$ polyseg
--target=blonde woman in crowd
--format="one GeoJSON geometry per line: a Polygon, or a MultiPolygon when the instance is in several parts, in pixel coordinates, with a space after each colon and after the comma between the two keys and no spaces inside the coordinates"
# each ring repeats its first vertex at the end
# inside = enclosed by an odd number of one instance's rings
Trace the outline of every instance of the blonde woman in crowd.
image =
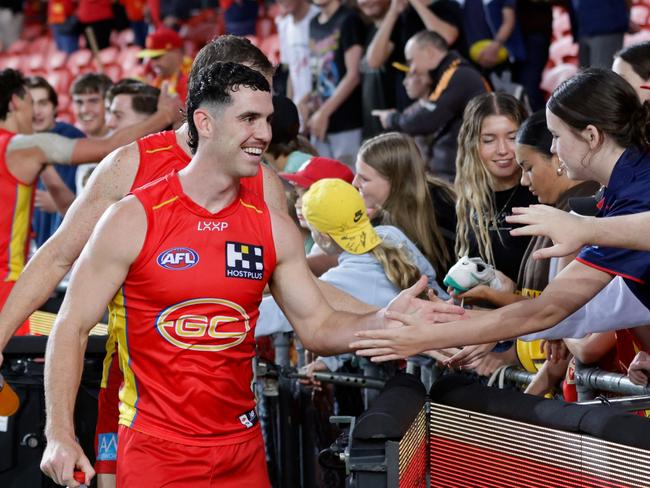
{"type": "Polygon", "coordinates": [[[456,216],[454,206],[455,195],[452,188],[446,183],[425,173],[425,163],[413,138],[404,134],[392,132],[377,136],[366,141],[360,148],[356,162],[356,174],[353,184],[361,193],[369,215],[374,224],[392,225],[400,229],[420,250],[431,263],[440,279],[444,276],[453,259],[453,244],[455,240],[456,216]]]}
{"type": "Polygon", "coordinates": [[[530,240],[530,238],[512,237],[508,231],[512,228],[505,220],[513,207],[524,207],[537,202],[536,197],[520,184],[521,172],[515,156],[515,142],[518,129],[527,116],[525,109],[516,98],[503,93],[492,93],[479,96],[471,100],[464,112],[463,123],[459,132],[455,187],[457,195],[456,206],[457,220],[456,253],[457,257],[468,255],[472,257],[479,256],[513,281],[517,280],[520,264],[530,240]]]}

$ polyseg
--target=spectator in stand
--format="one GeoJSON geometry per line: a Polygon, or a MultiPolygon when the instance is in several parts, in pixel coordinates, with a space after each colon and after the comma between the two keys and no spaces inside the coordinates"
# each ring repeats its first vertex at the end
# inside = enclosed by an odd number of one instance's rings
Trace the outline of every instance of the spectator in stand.
{"type": "Polygon", "coordinates": [[[356,162],[356,175],[353,183],[362,196],[369,215],[375,225],[393,225],[403,231],[419,248],[433,266],[440,280],[443,278],[452,260],[456,226],[456,217],[454,207],[455,194],[448,184],[425,173],[425,164],[415,142],[410,136],[399,133],[387,133],[365,141],[358,154],[356,162]]]}
{"type": "Polygon", "coordinates": [[[5,51],[19,38],[22,31],[23,23],[23,0],[0,0],[0,52],[5,51]]]}
{"type": "MultiPolygon", "coordinates": [[[[33,214],[32,223],[36,247],[40,247],[56,230],[62,221],[63,215],[76,196],[76,166],[54,164],[46,167],[40,175],[35,196],[35,209],[33,214]],[[55,191],[58,198],[52,198],[55,191]],[[44,181],[48,182],[46,187],[44,181]]],[[[58,105],[58,97],[52,86],[43,77],[34,77],[26,79],[26,85],[31,95],[33,102],[33,128],[35,132],[52,132],[72,139],[85,137],[84,133],[70,124],[55,119],[58,105]]]]}
{"type": "MultiPolygon", "coordinates": [[[[521,185],[525,186],[540,202],[568,211],[570,198],[592,196],[599,188],[598,183],[571,180],[567,175],[557,156],[550,153],[552,137],[546,126],[545,111],[538,111],[524,122],[517,133],[515,151],[517,163],[521,169],[521,185]]],[[[532,239],[524,253],[516,282],[509,286],[502,282],[502,288],[498,290],[486,285],[479,285],[464,293],[459,294],[455,297],[467,303],[489,303],[498,307],[504,306],[517,301],[535,298],[540,295],[550,280],[573,259],[575,255],[559,261],[536,260],[531,257],[535,250],[546,247],[551,243],[545,236],[532,239]]],[[[504,356],[504,360],[510,359],[514,364],[517,360],[530,372],[537,372],[546,355],[540,341],[526,342],[517,340],[516,347],[510,350],[510,357],[504,356]]],[[[569,349],[582,361],[586,358],[579,354],[579,350],[595,351],[588,345],[596,339],[592,338],[584,343],[579,340],[569,343],[569,349]]],[[[609,351],[614,344],[614,333],[605,338],[598,339],[598,344],[604,348],[603,354],[609,351]]],[[[486,352],[492,349],[495,344],[477,346],[486,352]]],[[[565,361],[560,372],[563,377],[567,365],[565,361]]],[[[558,369],[547,365],[545,369],[558,369]]],[[[500,354],[494,353],[495,359],[500,354]]]]}
{"type": "Polygon", "coordinates": [[[145,19],[146,1],[142,0],[119,0],[122,5],[124,6],[129,23],[134,35],[135,44],[145,48],[146,38],[149,26],[145,19]]]}
{"type": "Polygon", "coordinates": [[[68,53],[78,50],[79,38],[79,25],[78,20],[74,14],[74,7],[73,0],[49,0],[48,5],[47,22],[52,32],[58,50],[68,53]]]}
{"type": "Polygon", "coordinates": [[[183,40],[177,32],[163,26],[147,36],[145,49],[139,52],[138,57],[149,59],[153,76],[148,80],[155,88],[161,88],[163,82],[168,82],[170,95],[178,95],[184,105],[187,95],[187,86],[192,60],[183,54],[183,40]]]}
{"type": "Polygon", "coordinates": [[[589,0],[570,0],[573,37],[579,45],[579,62],[581,67],[592,67],[609,68],[614,58],[615,53],[623,47],[624,34],[630,29],[635,30],[639,28],[630,23],[629,4],[628,0],[600,0],[596,9],[593,2],[589,0]]]}
{"type": "MultiPolygon", "coordinates": [[[[202,8],[203,4],[200,0],[166,0],[164,1],[156,0],[152,2],[157,4],[158,15],[165,27],[177,30],[181,27],[183,22],[190,18],[192,10],[198,10],[202,8]]],[[[152,1],[148,0],[151,9],[152,1]]],[[[158,27],[157,23],[153,24],[158,27]]]]}
{"type": "Polygon", "coordinates": [[[650,41],[647,41],[629,46],[616,53],[612,67],[612,70],[621,76],[632,85],[642,102],[650,101],[650,41]]]}
{"type": "Polygon", "coordinates": [[[76,15],[80,24],[79,28],[83,34],[86,28],[90,28],[93,32],[99,49],[104,49],[110,45],[110,35],[114,27],[114,15],[112,6],[113,0],[79,0],[76,15]]]}
{"type": "Polygon", "coordinates": [[[319,13],[319,9],[305,0],[278,0],[282,15],[275,18],[280,44],[280,62],[287,66],[289,75],[286,95],[297,104],[311,92],[312,82],[309,60],[309,25],[312,19],[319,13]]]}
{"type": "Polygon", "coordinates": [[[509,232],[511,228],[504,218],[512,213],[512,207],[521,207],[537,203],[536,197],[520,184],[521,174],[515,155],[515,138],[521,124],[527,117],[525,109],[513,96],[498,92],[476,97],[467,105],[458,137],[458,153],[456,161],[456,208],[458,219],[456,249],[456,256],[479,256],[513,281],[517,280],[522,259],[530,242],[530,238],[512,237],[509,232]]]}
{"type": "Polygon", "coordinates": [[[516,77],[526,90],[531,108],[535,111],[543,109],[545,104],[545,98],[540,86],[542,75],[548,61],[552,32],[553,15],[552,8],[554,4],[563,4],[567,2],[560,0],[549,0],[545,1],[531,0],[517,0],[516,7],[516,17],[521,29],[526,55],[526,62],[521,65],[516,77]]]}
{"type": "MultiPolygon", "coordinates": [[[[107,136],[109,129],[106,124],[106,112],[105,97],[108,90],[112,85],[112,81],[106,75],[97,73],[86,73],[76,78],[71,87],[72,107],[77,127],[81,129],[87,137],[97,138],[107,136]]],[[[76,181],[77,195],[81,192],[97,163],[82,164],[77,168],[76,181]]]]}
{"type": "MultiPolygon", "coordinates": [[[[364,140],[385,132],[378,118],[372,115],[372,110],[390,109],[396,106],[394,88],[398,74],[388,62],[378,68],[369,67],[367,56],[364,55],[361,65],[362,80],[361,84],[362,98],[363,131],[362,135],[364,140]]],[[[387,13],[390,5],[390,0],[358,0],[358,6],[361,12],[371,22],[367,27],[364,50],[367,54],[368,48],[387,13]]]]}
{"type": "Polygon", "coordinates": [[[232,0],[228,2],[222,1],[221,3],[224,16],[226,33],[241,36],[256,35],[256,22],[259,10],[259,3],[255,0],[232,0]],[[223,4],[228,3],[227,7],[223,4]]]}
{"type": "Polygon", "coordinates": [[[129,79],[122,79],[107,90],[106,101],[108,108],[108,115],[106,124],[109,129],[113,131],[141,122],[156,112],[160,90],[137,80],[129,79]]]}
{"type": "Polygon", "coordinates": [[[416,101],[403,112],[395,110],[375,110],[371,113],[378,117],[384,129],[398,131],[414,136],[427,162],[428,169],[433,175],[450,181],[454,180],[456,172],[455,162],[457,150],[457,140],[465,107],[472,98],[486,92],[487,85],[478,71],[455,51],[449,51],[446,41],[438,34],[432,31],[421,31],[408,41],[405,48],[405,56],[409,66],[402,67],[408,71],[404,83],[408,96],[416,101]]]}
{"type": "Polygon", "coordinates": [[[464,7],[464,17],[471,59],[487,74],[496,72],[500,74],[504,71],[512,70],[516,73],[520,63],[526,59],[526,53],[522,34],[516,18],[515,5],[515,0],[465,0],[464,7]],[[499,58],[503,48],[507,51],[507,60],[499,58]],[[483,48],[479,49],[477,43],[485,42],[489,43],[483,48]]]}
{"type": "Polygon", "coordinates": [[[339,0],[317,0],[313,2],[320,8],[320,14],[311,20],[309,28],[310,34],[310,58],[312,81],[312,93],[300,102],[299,106],[311,138],[312,143],[321,156],[334,158],[352,166],[361,141],[362,118],[361,114],[360,63],[362,55],[365,26],[358,15],[339,0]]]}
{"type": "MultiPolygon", "coordinates": [[[[424,29],[436,32],[442,36],[450,47],[462,53],[466,53],[466,46],[461,5],[455,0],[391,0],[390,6],[376,33],[368,47],[366,57],[369,68],[378,69],[384,66],[386,70],[391,63],[396,62],[405,64],[404,51],[407,41],[413,36],[424,29]]],[[[393,88],[395,94],[396,108],[403,111],[410,103],[403,86],[404,75],[397,73],[393,88]]]]}

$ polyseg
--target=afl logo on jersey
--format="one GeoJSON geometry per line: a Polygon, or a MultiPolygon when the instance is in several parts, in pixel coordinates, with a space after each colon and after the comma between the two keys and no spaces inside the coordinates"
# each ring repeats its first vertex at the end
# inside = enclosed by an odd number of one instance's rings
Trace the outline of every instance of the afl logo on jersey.
{"type": "Polygon", "coordinates": [[[174,346],[184,349],[212,352],[225,350],[236,346],[243,342],[251,329],[250,318],[242,307],[236,303],[228,300],[215,298],[198,298],[184,301],[169,307],[161,312],[156,319],[155,327],[163,338],[174,346]]]}
{"type": "Polygon", "coordinates": [[[173,270],[181,270],[190,268],[196,265],[199,260],[199,256],[193,249],[181,247],[182,248],[174,248],[166,250],[159,255],[156,262],[163,268],[173,270]]]}

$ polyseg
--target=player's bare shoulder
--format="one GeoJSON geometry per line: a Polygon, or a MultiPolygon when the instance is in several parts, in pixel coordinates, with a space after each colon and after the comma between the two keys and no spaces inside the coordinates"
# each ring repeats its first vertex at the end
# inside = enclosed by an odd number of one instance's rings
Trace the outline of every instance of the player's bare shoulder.
{"type": "Polygon", "coordinates": [[[296,225],[289,215],[285,211],[277,209],[267,205],[270,214],[272,227],[273,238],[278,262],[293,256],[299,255],[304,256],[304,247],[302,241],[302,237],[296,225]]]}
{"type": "Polygon", "coordinates": [[[125,146],[123,146],[113,151],[104,158],[93,172],[86,189],[84,193],[106,198],[112,201],[117,201],[128,194],[138,172],[140,161],[140,150],[136,141],[125,146]]]}

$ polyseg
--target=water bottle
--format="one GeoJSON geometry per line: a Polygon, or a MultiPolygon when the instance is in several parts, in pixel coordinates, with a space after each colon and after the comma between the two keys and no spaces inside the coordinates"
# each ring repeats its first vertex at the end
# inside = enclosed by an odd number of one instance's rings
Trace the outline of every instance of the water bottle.
{"type": "Polygon", "coordinates": [[[20,402],[18,397],[16,393],[10,385],[6,382],[0,373],[0,416],[10,416],[14,414],[18,410],[20,402]]]}

